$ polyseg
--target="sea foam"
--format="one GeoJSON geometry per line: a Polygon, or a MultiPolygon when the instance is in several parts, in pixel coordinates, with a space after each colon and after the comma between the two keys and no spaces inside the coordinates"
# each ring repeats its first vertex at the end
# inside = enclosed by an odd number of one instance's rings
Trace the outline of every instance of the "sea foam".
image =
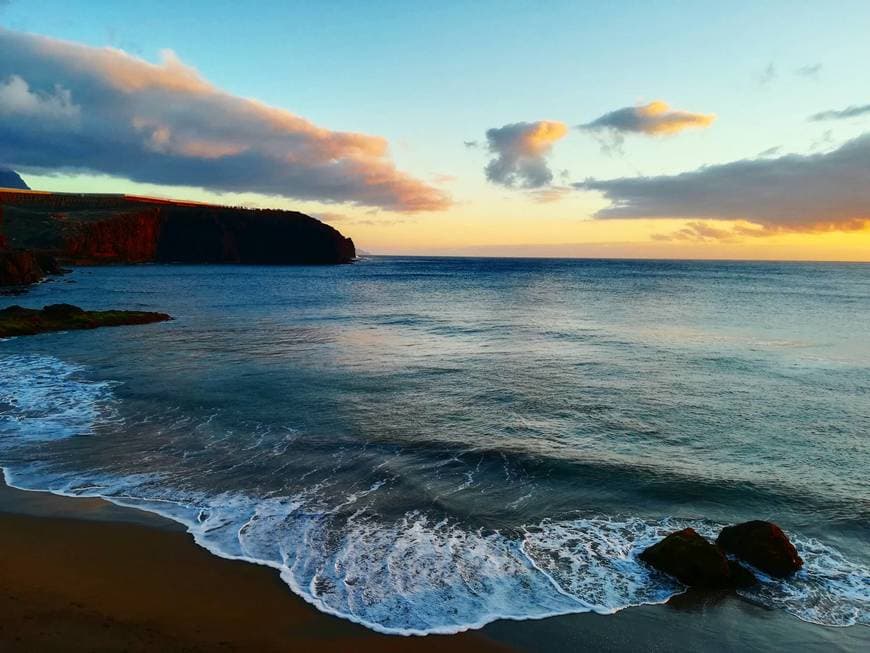
{"type": "MultiPolygon", "coordinates": [[[[322,610],[365,625],[380,632],[399,634],[451,633],[476,628],[499,618],[526,619],[581,612],[612,613],[631,606],[660,603],[685,590],[680,584],[638,562],[638,553],[671,530],[689,526],[712,538],[722,525],[698,519],[647,520],[628,516],[589,515],[573,519],[545,520],[506,532],[471,527],[458,520],[435,518],[424,511],[410,511],[397,520],[387,520],[362,508],[352,513],[353,506],[367,495],[382,491],[383,482],[344,496],[325,496],[315,487],[297,496],[258,497],[244,492],[206,493],[175,487],[171,477],[158,474],[111,475],[92,470],[62,471],[47,462],[16,462],[15,450],[29,445],[50,446],[52,441],[91,433],[102,421],[115,419],[112,383],[87,380],[85,369],[44,355],[3,356],[4,375],[0,380],[0,456],[7,482],[17,487],[72,496],[102,497],[118,504],[148,510],[185,524],[198,544],[223,557],[273,566],[293,591],[322,610]]],[[[755,603],[782,609],[805,621],[832,626],[870,623],[870,571],[820,541],[792,534],[806,567],[787,581],[768,578],[742,594],[755,603]]]]}

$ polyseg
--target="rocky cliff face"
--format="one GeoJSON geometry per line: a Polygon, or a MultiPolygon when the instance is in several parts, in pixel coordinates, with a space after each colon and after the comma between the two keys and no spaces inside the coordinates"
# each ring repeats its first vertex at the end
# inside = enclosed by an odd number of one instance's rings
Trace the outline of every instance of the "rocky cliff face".
{"type": "Polygon", "coordinates": [[[241,209],[197,204],[179,203],[124,196],[0,192],[0,208],[3,212],[0,229],[9,247],[24,248],[51,253],[66,261],[78,264],[162,262],[269,264],[329,264],[350,262],[356,257],[353,242],[334,229],[307,215],[289,211],[241,209]]]}
{"type": "Polygon", "coordinates": [[[37,257],[33,252],[25,251],[0,251],[0,286],[16,286],[37,283],[47,275],[40,265],[37,257]]]}

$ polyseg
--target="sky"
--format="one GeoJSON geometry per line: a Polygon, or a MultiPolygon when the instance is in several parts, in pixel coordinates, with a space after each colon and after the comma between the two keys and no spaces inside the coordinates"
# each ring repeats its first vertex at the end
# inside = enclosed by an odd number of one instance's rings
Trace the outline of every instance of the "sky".
{"type": "Polygon", "coordinates": [[[870,4],[863,2],[515,2],[286,2],[165,2],[0,0],[0,164],[17,170],[34,189],[81,192],[126,192],[247,206],[289,208],[315,215],[353,238],[358,248],[372,253],[412,254],[845,260],[870,260],[870,23],[870,4]]]}

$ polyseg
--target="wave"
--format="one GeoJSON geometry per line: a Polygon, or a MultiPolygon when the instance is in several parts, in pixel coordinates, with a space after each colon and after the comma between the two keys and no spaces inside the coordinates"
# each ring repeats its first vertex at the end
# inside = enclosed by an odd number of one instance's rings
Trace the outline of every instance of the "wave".
{"type": "MultiPolygon", "coordinates": [[[[409,635],[456,632],[479,627],[497,619],[533,619],[579,612],[613,613],[631,606],[662,603],[686,588],[640,563],[637,556],[644,548],[670,531],[690,525],[711,537],[722,525],[699,519],[643,519],[631,516],[590,515],[568,520],[547,520],[508,530],[474,528],[459,520],[438,518],[419,509],[389,521],[356,503],[381,489],[379,483],[345,496],[327,496],[316,486],[294,496],[262,497],[243,492],[206,493],[175,487],[169,475],[151,474],[111,475],[96,471],[63,469],[44,460],[18,460],[15,451],[30,444],[45,448],[55,440],[90,434],[98,422],[114,417],[112,384],[85,379],[84,369],[48,356],[8,356],[2,360],[6,373],[0,381],[0,457],[8,485],[70,496],[96,497],[159,514],[184,524],[197,543],[218,556],[272,566],[294,592],[323,611],[360,623],[380,632],[409,635]]],[[[830,626],[870,624],[870,569],[850,561],[825,543],[796,534],[792,537],[805,561],[805,568],[789,580],[761,577],[761,584],[741,593],[754,603],[783,609],[803,620],[830,626]]]]}

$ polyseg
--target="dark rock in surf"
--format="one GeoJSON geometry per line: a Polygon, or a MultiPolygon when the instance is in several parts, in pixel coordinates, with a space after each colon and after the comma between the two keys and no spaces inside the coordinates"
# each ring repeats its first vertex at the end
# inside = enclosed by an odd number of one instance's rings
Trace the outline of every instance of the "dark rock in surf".
{"type": "Polygon", "coordinates": [[[796,549],[782,530],[774,523],[757,520],[723,528],[717,539],[717,545],[723,550],[737,557],[769,575],[782,578],[788,576],[801,568],[803,563],[796,549]]]}
{"type": "Polygon", "coordinates": [[[140,325],[170,320],[170,316],[163,313],[136,311],[86,311],[70,304],[53,304],[45,307],[41,310],[25,308],[17,305],[0,310],[0,337],[9,337],[35,334],[53,331],[61,331],[87,329],[110,326],[133,325],[140,325]]]}
{"type": "Polygon", "coordinates": [[[758,582],[754,574],[748,569],[735,560],[728,559],[731,587],[740,588],[750,587],[758,582]]]}
{"type": "Polygon", "coordinates": [[[722,551],[691,528],[687,528],[667,535],[664,539],[644,550],[638,558],[656,569],[674,577],[686,586],[710,589],[721,589],[751,586],[756,582],[754,575],[738,563],[728,560],[722,551]]]}

